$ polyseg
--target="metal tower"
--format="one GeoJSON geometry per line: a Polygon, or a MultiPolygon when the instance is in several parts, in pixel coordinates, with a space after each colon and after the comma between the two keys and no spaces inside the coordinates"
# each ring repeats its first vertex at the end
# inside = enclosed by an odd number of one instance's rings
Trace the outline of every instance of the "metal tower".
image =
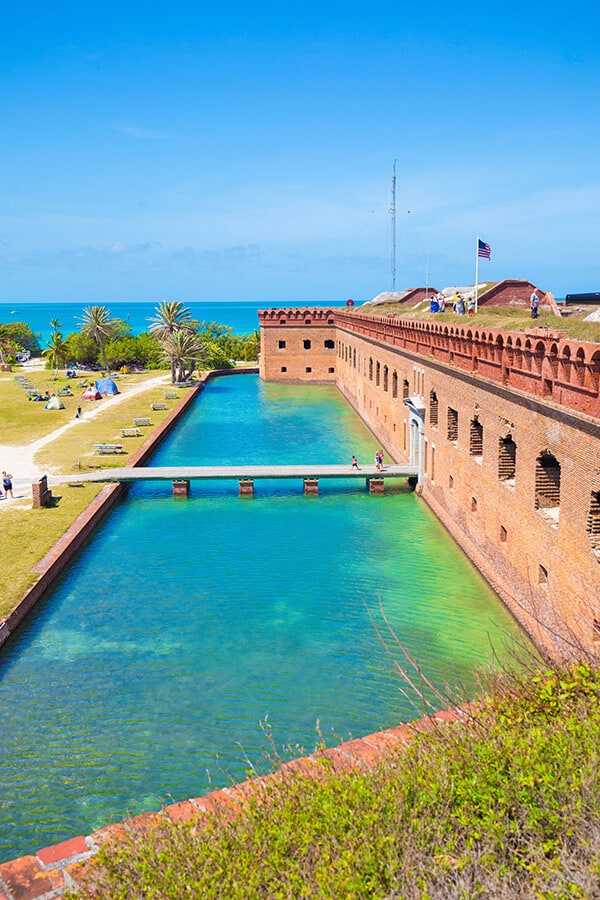
{"type": "Polygon", "coordinates": [[[396,287],[396,159],[394,159],[393,166],[393,170],[391,186],[391,204],[389,210],[391,221],[391,291],[394,292],[396,287]]]}

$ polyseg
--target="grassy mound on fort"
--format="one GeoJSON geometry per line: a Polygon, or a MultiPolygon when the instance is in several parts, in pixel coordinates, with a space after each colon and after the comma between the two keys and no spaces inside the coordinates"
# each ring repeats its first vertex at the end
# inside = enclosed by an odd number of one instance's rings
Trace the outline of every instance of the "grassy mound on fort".
{"type": "Polygon", "coordinates": [[[504,678],[471,721],[458,725],[446,725],[416,737],[414,742],[367,773],[328,776],[318,779],[296,776],[274,784],[247,802],[237,816],[211,819],[206,828],[167,824],[115,846],[105,845],[88,874],[89,884],[78,898],[250,898],[472,898],[476,897],[579,898],[600,896],[600,671],[584,663],[571,668],[504,678]]]}

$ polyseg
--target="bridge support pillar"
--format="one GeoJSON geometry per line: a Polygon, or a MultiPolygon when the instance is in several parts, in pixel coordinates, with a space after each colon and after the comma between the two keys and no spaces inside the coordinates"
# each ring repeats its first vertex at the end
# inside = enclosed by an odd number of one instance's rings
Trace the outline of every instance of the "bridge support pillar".
{"type": "Polygon", "coordinates": [[[317,478],[304,478],[304,494],[309,495],[317,495],[319,492],[319,482],[317,478]]]}
{"type": "Polygon", "coordinates": [[[239,497],[254,497],[254,480],[249,478],[239,479],[239,497]]]}
{"type": "Polygon", "coordinates": [[[377,477],[371,477],[366,479],[370,495],[371,494],[384,494],[384,479],[377,477]]]}
{"type": "Polygon", "coordinates": [[[173,498],[182,498],[187,499],[189,495],[190,487],[190,481],[183,479],[179,479],[177,480],[173,480],[172,484],[173,488],[173,498]]]}

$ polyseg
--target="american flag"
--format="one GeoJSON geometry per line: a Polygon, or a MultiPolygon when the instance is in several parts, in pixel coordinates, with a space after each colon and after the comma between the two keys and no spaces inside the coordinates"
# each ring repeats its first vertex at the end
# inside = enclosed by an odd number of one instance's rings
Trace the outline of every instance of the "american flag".
{"type": "Polygon", "coordinates": [[[486,243],[479,239],[478,240],[478,256],[483,258],[490,259],[491,255],[491,249],[490,245],[486,243]]]}

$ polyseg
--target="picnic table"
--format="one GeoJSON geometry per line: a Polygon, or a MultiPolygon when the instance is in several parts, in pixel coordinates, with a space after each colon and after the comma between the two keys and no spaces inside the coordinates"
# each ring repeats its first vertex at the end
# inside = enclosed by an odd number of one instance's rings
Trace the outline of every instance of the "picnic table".
{"type": "Polygon", "coordinates": [[[166,404],[164,403],[152,403],[151,406],[152,410],[166,410],[167,408],[166,404]]]}
{"type": "Polygon", "coordinates": [[[133,425],[137,427],[146,426],[151,426],[151,421],[149,417],[139,417],[133,419],[133,425]]]}
{"type": "Polygon", "coordinates": [[[138,437],[142,434],[139,428],[126,427],[121,429],[121,435],[124,439],[124,437],[138,437]]]}
{"type": "Polygon", "coordinates": [[[107,443],[99,443],[94,445],[96,452],[102,455],[107,454],[117,454],[123,451],[123,444],[107,443]]]}
{"type": "Polygon", "coordinates": [[[178,399],[179,396],[178,393],[173,391],[174,392],[165,392],[164,396],[166,400],[178,399]]]}

